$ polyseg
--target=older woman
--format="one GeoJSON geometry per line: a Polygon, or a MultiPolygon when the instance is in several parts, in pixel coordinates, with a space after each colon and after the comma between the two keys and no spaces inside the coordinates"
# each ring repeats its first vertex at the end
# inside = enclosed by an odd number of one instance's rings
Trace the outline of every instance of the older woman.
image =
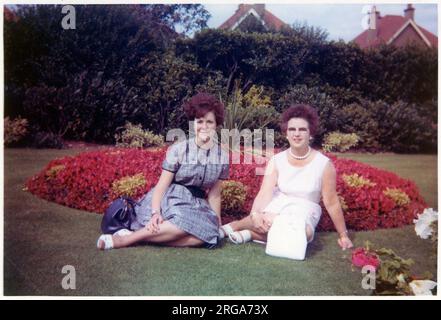
{"type": "Polygon", "coordinates": [[[330,159],[310,147],[310,142],[317,130],[319,120],[315,109],[307,105],[293,105],[283,113],[281,127],[286,134],[290,147],[286,150],[275,155],[268,163],[261,187],[255,199],[249,216],[221,227],[221,237],[228,236],[232,242],[238,244],[253,240],[266,241],[267,234],[276,215],[287,214],[304,215],[306,223],[305,233],[308,243],[313,240],[315,230],[321,215],[320,198],[323,197],[324,204],[332,219],[339,236],[338,243],[343,250],[353,246],[348,234],[336,189],[336,171],[330,159]]]}
{"type": "Polygon", "coordinates": [[[194,120],[194,130],[195,136],[170,146],[162,166],[162,173],[156,186],[140,200],[140,206],[136,208],[137,221],[132,225],[133,230],[124,230],[112,235],[102,235],[98,240],[97,245],[99,249],[108,249],[125,247],[140,243],[150,243],[173,246],[197,247],[201,246],[211,248],[217,246],[219,237],[221,198],[221,179],[228,179],[228,154],[221,149],[215,138],[217,126],[223,123],[224,107],[215,97],[200,92],[183,105],[189,120],[194,120]]]}

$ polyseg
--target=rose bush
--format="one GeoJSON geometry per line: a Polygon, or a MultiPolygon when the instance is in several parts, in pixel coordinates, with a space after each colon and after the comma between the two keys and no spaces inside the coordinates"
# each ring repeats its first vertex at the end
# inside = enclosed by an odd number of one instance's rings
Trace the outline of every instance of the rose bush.
{"type": "MultiPolygon", "coordinates": [[[[115,186],[122,179],[135,176],[145,182],[133,184],[134,190],[126,190],[131,184],[124,185],[125,192],[137,198],[147,192],[157,183],[161,170],[162,162],[165,156],[166,148],[147,150],[116,148],[111,148],[103,150],[83,153],[73,157],[67,157],[53,160],[38,174],[27,181],[26,188],[32,193],[44,199],[78,209],[101,213],[119,195],[115,186]]],[[[348,229],[356,230],[373,230],[377,228],[392,228],[412,224],[418,213],[423,211],[427,206],[413,182],[399,177],[393,173],[382,170],[352,160],[340,159],[328,154],[337,169],[337,190],[341,200],[344,204],[343,210],[348,229]],[[364,183],[354,183],[355,179],[364,183]],[[390,190],[395,190],[391,196],[390,190]],[[407,201],[402,201],[404,196],[407,201]]],[[[265,165],[261,157],[257,163],[247,164],[230,164],[230,180],[239,182],[246,187],[246,195],[242,207],[233,215],[224,215],[223,222],[225,223],[249,213],[254,199],[260,187],[262,176],[256,174],[256,169],[265,165]]],[[[317,230],[328,231],[335,230],[332,221],[321,202],[323,214],[317,230]]]]}

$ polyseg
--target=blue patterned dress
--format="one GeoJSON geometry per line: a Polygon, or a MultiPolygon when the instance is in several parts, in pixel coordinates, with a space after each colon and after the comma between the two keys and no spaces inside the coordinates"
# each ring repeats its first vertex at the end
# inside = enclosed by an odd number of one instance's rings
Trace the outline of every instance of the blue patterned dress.
{"type": "MultiPolygon", "coordinates": [[[[165,220],[169,221],[182,230],[202,240],[210,245],[217,245],[219,238],[219,224],[217,216],[210,206],[204,194],[219,180],[227,180],[229,175],[228,154],[219,145],[215,145],[210,149],[203,149],[198,147],[194,139],[189,139],[175,144],[169,147],[166,158],[163,162],[162,169],[175,173],[174,180],[166,192],[161,202],[161,214],[165,220]]],[[[140,205],[135,208],[137,219],[132,225],[132,230],[137,230],[146,226],[151,218],[153,189],[141,198],[140,205]]]]}

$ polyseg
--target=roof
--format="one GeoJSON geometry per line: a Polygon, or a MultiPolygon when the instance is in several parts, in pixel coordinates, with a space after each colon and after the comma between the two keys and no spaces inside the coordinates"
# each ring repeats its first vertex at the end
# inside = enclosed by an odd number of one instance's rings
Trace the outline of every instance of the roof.
{"type": "Polygon", "coordinates": [[[6,6],[4,6],[4,19],[7,21],[17,21],[18,19],[17,15],[10,9],[6,6]]]}
{"type": "MultiPolygon", "coordinates": [[[[373,47],[377,46],[381,44],[387,44],[406,23],[409,23],[409,19],[402,16],[394,15],[387,15],[377,20],[377,37],[370,42],[368,40],[369,30],[366,30],[356,37],[353,41],[358,44],[362,48],[373,47]]],[[[438,46],[438,39],[435,35],[413,22],[413,26],[416,26],[426,38],[430,42],[431,46],[437,48],[438,46]]]]}
{"type": "MultiPolygon", "coordinates": [[[[256,10],[254,10],[254,5],[250,4],[244,4],[239,6],[239,7],[233,15],[218,27],[221,29],[232,29],[235,25],[237,23],[244,17],[248,15],[250,11],[254,14],[258,14],[256,10]]],[[[264,24],[271,29],[280,30],[282,26],[287,25],[285,23],[270,12],[265,9],[263,15],[258,17],[263,20],[264,24]]]]}

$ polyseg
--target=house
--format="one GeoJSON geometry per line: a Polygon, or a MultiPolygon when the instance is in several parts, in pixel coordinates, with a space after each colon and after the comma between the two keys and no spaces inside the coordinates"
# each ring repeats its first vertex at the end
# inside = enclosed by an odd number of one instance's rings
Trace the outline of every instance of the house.
{"type": "Polygon", "coordinates": [[[369,14],[369,24],[368,28],[353,40],[361,49],[376,47],[384,45],[404,46],[411,43],[420,46],[430,48],[438,48],[438,40],[437,36],[420,26],[416,24],[414,17],[415,17],[415,8],[409,3],[404,11],[404,16],[394,15],[387,15],[382,18],[379,12],[374,5],[369,14]]]}
{"type": "Polygon", "coordinates": [[[4,6],[4,20],[7,21],[14,21],[14,22],[18,21],[18,16],[10,9],[6,6],[4,6]]]}
{"type": "Polygon", "coordinates": [[[234,14],[228,19],[220,25],[219,29],[232,30],[238,29],[241,30],[247,30],[251,29],[254,31],[278,31],[284,26],[288,25],[272,14],[272,13],[265,9],[265,4],[240,4],[238,8],[234,14]]]}

